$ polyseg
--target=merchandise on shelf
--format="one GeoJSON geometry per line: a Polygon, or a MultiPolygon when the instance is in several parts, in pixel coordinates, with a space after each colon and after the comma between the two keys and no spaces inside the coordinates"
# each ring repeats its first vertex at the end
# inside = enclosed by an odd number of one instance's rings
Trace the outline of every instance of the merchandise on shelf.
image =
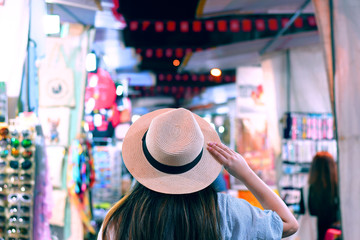
{"type": "Polygon", "coordinates": [[[86,230],[91,233],[95,235],[95,231],[91,223],[92,216],[91,203],[91,195],[90,191],[93,186],[95,181],[95,177],[94,164],[92,156],[92,145],[82,137],[73,140],[69,150],[68,165],[68,190],[71,203],[74,204],[81,213],[80,216],[86,230]]]}
{"type": "Polygon", "coordinates": [[[7,239],[33,239],[33,219],[35,172],[35,163],[34,159],[35,151],[35,130],[32,128],[24,128],[18,125],[2,125],[0,128],[0,240],[7,236],[7,239]]]}
{"type": "Polygon", "coordinates": [[[306,139],[319,140],[323,140],[327,139],[330,140],[334,138],[333,119],[332,114],[326,113],[327,114],[305,113],[294,113],[286,113],[284,117],[284,121],[285,123],[283,131],[283,135],[284,139],[293,139],[291,140],[299,139],[303,140],[306,139]]]}
{"type": "Polygon", "coordinates": [[[308,180],[308,173],[310,169],[312,159],[318,151],[328,151],[336,160],[337,154],[337,144],[334,138],[333,117],[331,114],[299,113],[290,112],[285,114],[284,119],[285,119],[284,124],[282,146],[282,176],[279,183],[281,190],[281,195],[286,204],[288,205],[297,213],[300,209],[301,189],[303,188],[308,180]]]}

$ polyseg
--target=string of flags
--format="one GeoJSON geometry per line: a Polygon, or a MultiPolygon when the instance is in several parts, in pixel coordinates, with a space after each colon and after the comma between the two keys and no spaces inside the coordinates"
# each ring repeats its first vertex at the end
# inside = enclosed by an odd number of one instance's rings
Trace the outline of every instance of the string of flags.
{"type": "MultiPolygon", "coordinates": [[[[268,17],[257,18],[249,17],[241,17],[234,19],[203,20],[177,21],[170,20],[166,21],[135,20],[129,21],[127,29],[131,31],[152,31],[160,33],[163,32],[180,32],[184,33],[193,32],[197,33],[204,32],[250,32],[255,30],[258,31],[277,31],[284,27],[290,19],[291,16],[273,17],[268,17]]],[[[294,21],[293,27],[300,29],[306,27],[312,27],[316,28],[316,20],[314,15],[306,15],[300,16],[294,21]]]]}
{"type": "Polygon", "coordinates": [[[140,54],[144,57],[149,58],[154,58],[152,57],[159,58],[173,58],[171,57],[181,58],[185,56],[186,54],[190,53],[205,50],[202,48],[181,48],[177,47],[179,48],[136,48],[136,54],[140,54]]]}
{"type": "Polygon", "coordinates": [[[207,74],[186,74],[188,73],[182,74],[174,74],[170,73],[166,74],[161,73],[157,75],[158,84],[166,83],[167,82],[177,82],[181,83],[190,82],[196,83],[194,82],[207,83],[228,83],[235,82],[235,75],[223,75],[219,77],[217,77],[207,74]]]}
{"type": "Polygon", "coordinates": [[[178,99],[183,98],[190,97],[200,93],[206,88],[206,85],[222,84],[227,83],[233,83],[237,80],[235,74],[224,74],[220,77],[216,77],[206,74],[191,74],[187,73],[181,74],[164,73],[160,73],[156,75],[157,79],[157,86],[152,86],[148,87],[136,86],[132,88],[136,91],[129,97],[136,96],[148,96],[167,95],[171,95],[178,99]],[[199,85],[201,82],[201,88],[199,85]]]}
{"type": "Polygon", "coordinates": [[[178,99],[187,97],[191,97],[200,93],[206,89],[205,87],[193,86],[155,86],[157,87],[151,86],[153,87],[134,87],[135,93],[134,92],[132,96],[129,97],[143,96],[141,97],[152,96],[165,95],[169,95],[173,96],[178,99]]]}

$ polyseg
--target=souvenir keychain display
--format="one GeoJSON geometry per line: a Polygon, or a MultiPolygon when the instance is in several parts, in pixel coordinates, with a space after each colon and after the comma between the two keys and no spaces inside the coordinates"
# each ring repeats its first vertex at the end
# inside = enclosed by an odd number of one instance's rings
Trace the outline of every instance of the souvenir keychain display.
{"type": "Polygon", "coordinates": [[[14,125],[8,126],[4,125],[0,127],[0,240],[32,240],[33,195],[34,183],[34,153],[35,149],[34,142],[34,129],[23,129],[14,125]]]}

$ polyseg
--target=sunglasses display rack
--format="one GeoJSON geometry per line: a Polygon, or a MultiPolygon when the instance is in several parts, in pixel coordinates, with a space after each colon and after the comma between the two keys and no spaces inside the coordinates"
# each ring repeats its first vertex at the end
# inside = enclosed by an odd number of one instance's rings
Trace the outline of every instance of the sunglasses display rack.
{"type": "Polygon", "coordinates": [[[34,178],[35,167],[34,156],[35,149],[34,140],[35,134],[34,129],[22,128],[15,125],[2,125],[0,128],[0,240],[31,240],[33,235],[33,214],[34,196],[33,192],[35,183],[34,178]]]}
{"type": "Polygon", "coordinates": [[[308,180],[308,173],[310,169],[312,159],[318,151],[328,151],[336,160],[337,154],[337,144],[334,138],[333,123],[333,116],[329,114],[301,113],[290,112],[285,114],[284,119],[285,121],[282,144],[282,175],[279,182],[281,192],[281,196],[287,205],[296,213],[300,210],[301,190],[305,185],[308,180]]]}

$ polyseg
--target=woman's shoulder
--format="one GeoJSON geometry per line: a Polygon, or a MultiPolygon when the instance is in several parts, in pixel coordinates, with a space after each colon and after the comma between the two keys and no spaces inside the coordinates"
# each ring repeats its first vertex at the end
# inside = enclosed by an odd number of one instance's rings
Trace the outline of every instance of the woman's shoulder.
{"type": "Polygon", "coordinates": [[[218,197],[218,202],[220,206],[223,206],[229,208],[234,207],[234,206],[238,208],[239,207],[247,207],[251,205],[246,201],[243,199],[235,197],[229,194],[223,193],[217,193],[218,197]]]}
{"type": "Polygon", "coordinates": [[[240,198],[234,197],[228,194],[218,193],[219,210],[221,217],[222,229],[225,234],[225,239],[234,239],[233,236],[243,236],[237,239],[264,239],[267,235],[266,239],[281,239],[283,225],[281,219],[276,212],[269,210],[263,210],[257,207],[253,206],[245,200],[240,198]]]}
{"type": "Polygon", "coordinates": [[[235,197],[229,194],[223,193],[218,193],[218,199],[219,209],[222,215],[228,217],[226,218],[231,218],[235,217],[235,218],[239,215],[245,216],[249,214],[252,210],[253,206],[245,200],[240,198],[235,197]]]}

